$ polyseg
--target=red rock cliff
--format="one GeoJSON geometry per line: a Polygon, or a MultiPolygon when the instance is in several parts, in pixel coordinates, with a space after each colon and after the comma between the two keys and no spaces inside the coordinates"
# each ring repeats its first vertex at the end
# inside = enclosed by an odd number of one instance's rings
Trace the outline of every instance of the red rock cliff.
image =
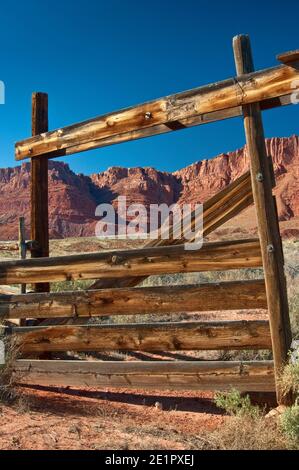
{"type": "MultiPolygon", "coordinates": [[[[151,168],[124,168],[116,167],[110,168],[104,172],[89,176],[77,175],[63,162],[49,161],[49,205],[51,238],[93,235],[96,222],[95,209],[98,204],[104,202],[115,202],[119,195],[127,197],[128,204],[141,203],[146,205],[165,202],[167,204],[189,202],[193,203],[202,202],[223,188],[247,170],[249,165],[245,149],[219,155],[213,159],[200,161],[173,173],[161,172],[151,168]]],[[[289,220],[299,218],[299,136],[293,136],[288,138],[273,138],[266,141],[268,153],[272,155],[277,182],[276,193],[280,220],[289,220]]],[[[30,206],[30,179],[29,164],[25,163],[20,167],[0,169],[0,240],[17,239],[18,216],[24,215],[28,225],[30,206]]]]}

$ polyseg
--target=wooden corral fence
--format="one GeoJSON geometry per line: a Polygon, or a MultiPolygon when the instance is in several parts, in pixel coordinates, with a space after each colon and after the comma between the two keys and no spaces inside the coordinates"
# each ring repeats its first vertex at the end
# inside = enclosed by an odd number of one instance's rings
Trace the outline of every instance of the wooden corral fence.
{"type": "Polygon", "coordinates": [[[290,398],[281,396],[278,378],[281,369],[287,360],[291,339],[283,255],[275,199],[272,193],[275,181],[271,158],[266,152],[261,111],[291,104],[295,82],[299,80],[299,51],[278,56],[281,65],[255,72],[248,36],[237,36],[233,42],[237,76],[231,79],[170,96],[53,131],[48,131],[48,105],[46,93],[34,93],[32,104],[32,137],[16,144],[16,160],[31,159],[31,241],[24,244],[31,252],[31,259],[1,262],[0,267],[0,285],[35,284],[34,292],[17,294],[13,291],[1,295],[0,316],[4,319],[21,319],[24,326],[6,328],[19,338],[23,358],[16,361],[15,370],[21,381],[32,384],[114,387],[221,390],[235,387],[243,391],[276,391],[278,402],[286,402],[290,398]],[[198,251],[185,251],[184,240],[153,240],[140,249],[124,250],[49,258],[48,203],[48,159],[52,158],[225,119],[241,115],[244,122],[250,170],[206,202],[203,209],[203,235],[208,235],[254,202],[258,221],[259,239],[225,241],[206,243],[198,251]],[[241,362],[219,361],[90,361],[27,359],[43,353],[73,351],[145,351],[236,350],[273,350],[273,361],[241,362]],[[263,267],[264,279],[188,286],[138,287],[139,282],[151,275],[221,270],[263,267]],[[175,323],[92,325],[83,321],[95,316],[142,314],[161,315],[165,313],[198,312],[199,321],[175,323]],[[233,309],[268,309],[268,321],[200,321],[200,312],[233,309]],[[50,282],[94,279],[93,287],[84,291],[50,292],[50,282]],[[48,319],[33,327],[28,326],[27,318],[48,319]]]}

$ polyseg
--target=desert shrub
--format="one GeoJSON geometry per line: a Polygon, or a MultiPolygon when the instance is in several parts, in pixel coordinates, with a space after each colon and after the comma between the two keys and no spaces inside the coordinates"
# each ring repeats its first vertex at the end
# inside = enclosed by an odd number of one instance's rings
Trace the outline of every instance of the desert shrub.
{"type": "Polygon", "coordinates": [[[287,281],[288,289],[288,294],[290,317],[292,330],[294,338],[299,338],[299,251],[298,249],[299,245],[299,241],[284,241],[283,244],[285,259],[285,269],[287,281]]]}
{"type": "Polygon", "coordinates": [[[161,323],[176,322],[180,322],[185,320],[189,318],[188,314],[180,313],[170,313],[168,314],[167,313],[158,315],[152,314],[142,314],[120,315],[116,317],[114,316],[109,317],[109,323],[119,324],[144,323],[161,323]]]}
{"type": "Polygon", "coordinates": [[[16,378],[13,372],[14,364],[19,352],[19,347],[14,337],[10,336],[1,336],[0,339],[4,342],[5,348],[5,364],[0,367],[0,402],[13,402],[19,398],[19,392],[16,386],[16,378]]]}
{"type": "Polygon", "coordinates": [[[271,350],[227,350],[226,353],[224,360],[243,361],[247,361],[268,360],[272,360],[273,358],[273,354],[271,350]]]}
{"type": "Polygon", "coordinates": [[[295,443],[299,442],[299,405],[298,401],[292,406],[287,408],[281,416],[280,420],[280,424],[281,428],[284,433],[289,439],[295,443]]]}
{"type": "Polygon", "coordinates": [[[63,281],[55,282],[51,283],[51,291],[55,292],[68,291],[72,291],[85,290],[95,281],[91,280],[77,280],[75,281],[63,281]]]}
{"type": "Polygon", "coordinates": [[[281,390],[284,395],[288,395],[286,394],[291,393],[298,397],[299,395],[299,362],[295,362],[297,363],[290,363],[284,367],[284,369],[279,379],[281,390]]]}
{"type": "Polygon", "coordinates": [[[283,394],[292,393],[296,400],[294,405],[286,409],[281,416],[280,421],[280,425],[283,432],[291,442],[299,444],[299,362],[297,361],[294,363],[289,363],[284,369],[279,380],[280,380],[280,386],[283,394]]]}
{"type": "Polygon", "coordinates": [[[226,271],[211,271],[195,273],[187,273],[169,274],[157,276],[151,276],[145,279],[142,284],[144,286],[175,285],[191,284],[197,284],[213,282],[219,282],[241,280],[247,280],[263,278],[263,272],[261,269],[251,268],[246,268],[244,269],[238,269],[226,271]]]}
{"type": "Polygon", "coordinates": [[[262,414],[256,417],[240,416],[234,416],[226,420],[222,426],[206,436],[207,445],[206,449],[217,450],[282,450],[296,447],[290,444],[275,420],[265,419],[262,414]]]}
{"type": "Polygon", "coordinates": [[[233,389],[229,392],[220,392],[216,394],[214,399],[216,406],[224,410],[229,414],[233,416],[240,417],[258,418],[262,413],[258,407],[251,404],[250,398],[248,395],[242,396],[238,390],[233,389]]]}
{"type": "Polygon", "coordinates": [[[205,277],[208,282],[222,282],[229,281],[244,280],[263,279],[263,270],[258,268],[245,268],[243,269],[236,269],[225,271],[211,271],[204,273],[205,277]]]}
{"type": "Polygon", "coordinates": [[[233,450],[276,450],[292,448],[296,448],[296,444],[293,437],[290,441],[290,432],[294,433],[294,429],[297,416],[294,412],[286,417],[283,425],[276,419],[265,418],[265,412],[258,407],[251,404],[250,397],[247,395],[243,397],[236,389],[226,393],[218,393],[215,397],[215,402],[218,407],[226,411],[231,417],[225,420],[224,424],[209,435],[212,449],[233,450]]]}

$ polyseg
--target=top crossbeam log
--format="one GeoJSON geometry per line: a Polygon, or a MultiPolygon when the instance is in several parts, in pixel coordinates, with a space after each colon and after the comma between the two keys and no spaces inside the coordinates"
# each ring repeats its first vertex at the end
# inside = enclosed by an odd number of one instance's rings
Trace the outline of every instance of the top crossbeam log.
{"type": "Polygon", "coordinates": [[[295,51],[291,51],[281,54],[280,53],[277,57],[277,60],[282,63],[287,65],[292,64],[297,61],[298,63],[299,59],[299,50],[293,50],[295,51]]]}
{"type": "MultiPolygon", "coordinates": [[[[15,150],[15,160],[21,160],[31,157],[43,156],[47,154],[48,158],[72,154],[105,146],[168,132],[205,123],[242,115],[242,106],[259,102],[262,110],[290,104],[295,81],[299,80],[299,68],[298,61],[290,59],[287,64],[247,74],[241,76],[169,96],[156,100],[108,114],[73,125],[41,134],[16,143],[15,150]]],[[[287,56],[283,54],[279,57],[287,56]]]]}

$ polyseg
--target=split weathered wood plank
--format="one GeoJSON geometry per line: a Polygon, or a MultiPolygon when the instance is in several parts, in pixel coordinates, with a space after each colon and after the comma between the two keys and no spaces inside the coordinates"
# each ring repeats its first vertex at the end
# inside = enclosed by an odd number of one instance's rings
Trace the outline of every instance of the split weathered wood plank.
{"type": "Polygon", "coordinates": [[[131,250],[115,251],[55,257],[5,261],[0,263],[0,284],[27,283],[105,278],[122,278],[184,272],[197,272],[211,270],[225,270],[261,266],[261,259],[259,241],[254,239],[252,240],[226,241],[204,244],[200,250],[185,250],[184,245],[152,247],[131,250]]]}
{"type": "Polygon", "coordinates": [[[275,387],[273,365],[272,361],[241,362],[225,361],[154,361],[143,362],[139,361],[93,361],[35,360],[19,360],[14,363],[14,377],[19,383],[36,385],[55,386],[88,386],[100,388],[117,387],[136,389],[193,390],[207,390],[212,391],[229,390],[233,387],[241,391],[274,391],[275,387]]]}
{"type": "Polygon", "coordinates": [[[196,312],[222,310],[257,309],[266,309],[267,305],[264,280],[251,280],[249,281],[237,281],[186,286],[168,286],[107,289],[82,291],[57,292],[20,295],[0,296],[0,318],[4,319],[33,318],[59,318],[63,317],[74,318],[117,315],[144,314],[160,315],[167,313],[196,312]]]}
{"type": "Polygon", "coordinates": [[[75,326],[71,325],[32,327],[14,327],[7,330],[14,335],[22,353],[74,351],[82,352],[93,351],[107,351],[111,350],[126,351],[169,351],[206,350],[271,349],[271,339],[268,321],[260,320],[245,321],[203,322],[159,323],[115,325],[93,325],[75,326]]]}
{"type": "MultiPolygon", "coordinates": [[[[15,156],[17,160],[46,154],[52,156],[60,156],[112,144],[155,134],[156,126],[164,126],[165,132],[183,127],[200,123],[210,113],[214,113],[212,120],[223,119],[223,112],[235,108],[248,104],[268,100],[273,100],[271,104],[275,105],[275,98],[291,95],[291,85],[299,76],[298,68],[282,65],[277,67],[267,69],[190,90],[102,116],[84,122],[41,134],[17,143],[15,156]],[[191,122],[185,124],[185,120],[191,120],[191,122]]],[[[228,118],[232,114],[228,112],[228,118]]]]}

